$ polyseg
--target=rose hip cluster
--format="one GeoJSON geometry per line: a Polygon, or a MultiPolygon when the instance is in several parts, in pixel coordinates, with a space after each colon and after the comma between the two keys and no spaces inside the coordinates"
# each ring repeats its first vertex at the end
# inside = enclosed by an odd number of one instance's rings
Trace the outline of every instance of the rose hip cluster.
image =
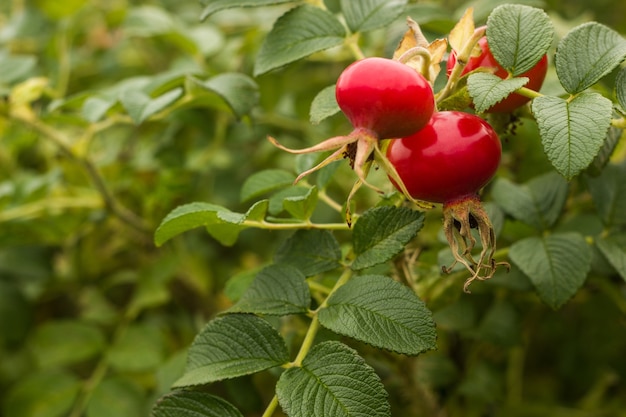
{"type": "MultiPolygon", "coordinates": [[[[434,92],[429,81],[412,67],[396,60],[373,57],[354,62],[343,71],[336,84],[336,97],[339,107],[352,124],[353,130],[347,135],[330,138],[310,148],[295,150],[286,148],[272,138],[268,139],[278,147],[292,153],[305,153],[323,151],[334,151],[331,155],[311,169],[300,174],[296,181],[336,160],[348,158],[358,178],[348,200],[362,184],[369,185],[366,178],[373,161],[384,169],[391,182],[406,198],[423,208],[423,202],[443,204],[443,228],[455,260],[452,266],[442,268],[449,273],[458,261],[472,273],[463,287],[467,293],[470,282],[477,279],[483,280],[492,277],[499,265],[509,266],[505,262],[497,263],[494,259],[496,240],[492,224],[480,201],[478,193],[491,179],[497,171],[501,156],[501,143],[494,129],[481,117],[464,111],[437,111],[434,92]],[[472,252],[478,241],[472,231],[476,229],[481,245],[481,253],[476,257],[472,252]]],[[[486,67],[503,79],[509,75],[493,58],[484,37],[477,42],[482,54],[471,58],[461,75],[466,74],[479,67],[486,67]]],[[[514,94],[487,111],[492,112],[512,111],[527,102],[526,98],[514,94]]],[[[542,59],[530,78],[534,82],[527,87],[538,90],[545,76],[546,60],[542,59]]],[[[451,52],[447,68],[449,76],[457,62],[455,52],[451,52]]]]}

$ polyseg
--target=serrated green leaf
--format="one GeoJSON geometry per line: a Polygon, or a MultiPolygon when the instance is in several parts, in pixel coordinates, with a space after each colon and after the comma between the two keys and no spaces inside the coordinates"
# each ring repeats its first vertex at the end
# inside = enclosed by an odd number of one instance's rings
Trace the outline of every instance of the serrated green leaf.
{"type": "Polygon", "coordinates": [[[205,89],[219,95],[230,108],[236,117],[240,118],[249,113],[258,104],[260,96],[258,85],[253,79],[244,74],[231,72],[233,73],[222,73],[204,81],[193,78],[194,82],[205,89]]]}
{"type": "Polygon", "coordinates": [[[597,176],[601,174],[603,170],[610,161],[612,155],[620,141],[623,131],[621,129],[611,126],[608,131],[602,147],[592,162],[587,169],[586,173],[592,176],[597,176]]]}
{"type": "Polygon", "coordinates": [[[600,251],[606,258],[610,264],[626,282],[626,234],[620,234],[611,236],[598,238],[595,243],[600,251]]]}
{"type": "Polygon", "coordinates": [[[588,186],[598,213],[603,222],[607,226],[621,226],[626,225],[626,180],[626,163],[608,164],[598,177],[589,177],[587,180],[588,186]]]}
{"type": "Polygon", "coordinates": [[[287,3],[293,2],[293,0],[201,0],[200,3],[205,7],[202,12],[200,18],[201,20],[205,20],[210,15],[219,11],[231,8],[244,7],[257,7],[287,3]]]}
{"type": "Polygon", "coordinates": [[[509,257],[529,278],[535,287],[541,299],[552,308],[557,309],[573,296],[583,284],[591,267],[591,250],[583,236],[576,233],[551,234],[544,237],[532,237],[521,240],[513,244],[510,249],[509,257]]]}
{"type": "Polygon", "coordinates": [[[311,104],[310,111],[310,122],[314,124],[318,124],[323,120],[339,112],[340,110],[336,98],[335,91],[336,85],[334,84],[327,87],[322,90],[316,95],[311,104]]]}
{"type": "Polygon", "coordinates": [[[288,197],[283,200],[283,206],[287,212],[297,219],[302,220],[309,220],[316,207],[318,199],[318,191],[316,186],[310,188],[306,194],[302,196],[296,196],[288,197]]]}
{"type": "Polygon", "coordinates": [[[554,28],[548,15],[541,9],[519,4],[505,4],[494,9],[487,21],[487,38],[490,49],[497,61],[515,77],[531,69],[546,53],[550,47],[554,36],[554,28]]]}
{"type": "Polygon", "coordinates": [[[285,188],[278,191],[270,196],[269,200],[269,204],[268,211],[271,215],[275,216],[281,213],[285,210],[284,203],[286,199],[294,198],[297,199],[304,198],[310,193],[310,188],[306,186],[296,185],[298,186],[289,186],[285,188]]]}
{"type": "Polygon", "coordinates": [[[183,387],[204,384],[254,373],[287,363],[289,357],[284,340],[268,322],[254,315],[242,314],[229,314],[210,321],[196,337],[189,350],[187,367],[183,376],[175,383],[174,387],[183,387]]]}
{"type": "Polygon", "coordinates": [[[354,252],[356,256],[351,266],[353,270],[359,270],[374,266],[389,260],[402,251],[407,243],[414,238],[423,225],[424,213],[404,207],[381,206],[368,210],[360,217],[354,226],[353,238],[354,252]]]}
{"type": "Polygon", "coordinates": [[[249,220],[253,221],[260,222],[264,220],[268,210],[269,204],[269,200],[262,200],[257,202],[251,206],[248,210],[245,215],[245,220],[249,220]]]}
{"type": "Polygon", "coordinates": [[[307,277],[315,275],[335,269],[340,266],[341,252],[339,245],[333,234],[326,230],[319,230],[315,229],[311,230],[302,229],[297,231],[278,248],[274,259],[276,263],[289,264],[299,269],[307,277]]]}
{"type": "Polygon", "coordinates": [[[365,275],[353,278],[331,295],[327,301],[327,306],[319,311],[319,318],[321,325],[339,334],[351,337],[376,347],[408,355],[416,355],[436,347],[436,330],[432,315],[423,302],[407,287],[385,276],[373,275],[365,275]]]}
{"type": "Polygon", "coordinates": [[[329,341],[314,346],[304,360],[301,367],[294,367],[287,370],[281,375],[276,387],[276,392],[280,405],[289,417],[308,417],[313,416],[336,417],[390,417],[391,413],[385,389],[377,374],[354,350],[339,342],[329,341]]]}
{"type": "Polygon", "coordinates": [[[265,39],[258,54],[253,75],[257,76],[295,61],[317,52],[342,44],[346,34],[343,25],[329,12],[307,4],[294,8],[287,12],[276,21],[272,29],[265,39]]]}
{"type": "Polygon", "coordinates": [[[529,80],[527,77],[503,79],[493,74],[478,72],[470,75],[468,79],[468,89],[471,96],[477,112],[484,112],[507,97],[513,92],[527,84],[529,80]]]}
{"type": "Polygon", "coordinates": [[[136,124],[139,124],[160,111],[164,109],[177,100],[183,95],[183,88],[176,88],[160,96],[153,99],[148,95],[140,91],[135,90],[131,90],[124,92],[120,95],[120,100],[125,109],[136,124]]]}
{"type": "Polygon", "coordinates": [[[219,397],[201,391],[187,390],[177,390],[160,398],[158,402],[153,406],[152,413],[152,417],[196,417],[200,416],[207,417],[244,417],[232,404],[219,397]]]}
{"type": "Polygon", "coordinates": [[[555,57],[555,62],[557,75],[565,90],[571,94],[579,93],[590,87],[618,66],[626,57],[626,40],[617,32],[602,24],[595,22],[589,22],[578,26],[570,31],[558,44],[555,57]]]}
{"type": "Polygon", "coordinates": [[[492,186],[491,194],[496,203],[509,215],[539,230],[547,230],[554,225],[560,214],[566,201],[568,193],[568,182],[555,172],[551,172],[534,178],[522,185],[518,185],[505,178],[498,178],[492,186]]]}
{"type": "Polygon", "coordinates": [[[300,270],[292,266],[283,264],[275,264],[267,267],[259,272],[250,286],[244,293],[237,303],[226,311],[232,312],[274,315],[282,315],[306,313],[310,305],[310,294],[306,279],[300,270]]]}
{"type": "Polygon", "coordinates": [[[602,147],[611,122],[612,102],[595,92],[584,92],[567,101],[558,97],[544,96],[534,99],[531,104],[532,111],[538,124],[544,150],[549,159],[558,172],[568,179],[573,178],[590,165],[602,147]]]}
{"type": "Polygon", "coordinates": [[[49,368],[65,366],[77,363],[90,358],[102,351],[106,344],[105,335],[99,327],[83,322],[77,321],[63,320],[48,322],[38,327],[35,332],[31,341],[31,346],[34,355],[40,367],[49,368]]]}
{"type": "Polygon", "coordinates": [[[622,110],[626,111],[626,66],[619,71],[619,72],[616,78],[615,85],[615,96],[622,109],[622,110]]]}
{"type": "Polygon", "coordinates": [[[210,233],[224,244],[231,244],[235,241],[231,239],[243,228],[239,225],[244,221],[245,216],[238,213],[234,213],[227,209],[218,205],[208,203],[196,202],[177,207],[165,217],[155,232],[155,245],[160,246],[170,239],[186,231],[202,226],[207,227],[210,233]]]}
{"type": "Polygon", "coordinates": [[[353,32],[365,32],[387,26],[402,14],[408,1],[406,0],[362,0],[358,1],[348,0],[341,0],[341,9],[349,28],[353,32]]]}
{"type": "Polygon", "coordinates": [[[81,388],[81,381],[71,373],[62,371],[48,371],[50,372],[29,373],[18,380],[4,395],[2,405],[2,415],[14,417],[59,417],[68,415],[81,388]]]}
{"type": "Polygon", "coordinates": [[[278,169],[267,169],[255,173],[248,177],[242,186],[240,194],[240,200],[243,202],[256,198],[272,191],[292,185],[295,179],[295,175],[287,171],[278,169]]]}

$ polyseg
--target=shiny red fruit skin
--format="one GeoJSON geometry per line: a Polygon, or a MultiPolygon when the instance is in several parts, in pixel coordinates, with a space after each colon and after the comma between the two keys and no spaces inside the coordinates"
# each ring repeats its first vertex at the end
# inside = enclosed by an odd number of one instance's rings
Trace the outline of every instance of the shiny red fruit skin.
{"type": "Polygon", "coordinates": [[[497,170],[501,157],[501,143],[493,128],[481,118],[469,113],[454,111],[442,111],[434,114],[426,127],[414,134],[400,139],[391,141],[387,151],[387,157],[396,170],[410,195],[415,199],[438,203],[446,203],[474,195],[489,182],[497,170]]]}
{"type": "MultiPolygon", "coordinates": [[[[490,50],[486,37],[482,37],[479,41],[478,44],[482,51],[479,56],[471,57],[465,67],[461,75],[464,75],[480,67],[496,69],[494,74],[503,79],[508,78],[508,73],[496,60],[490,50]]],[[[548,65],[548,58],[545,54],[533,68],[524,73],[519,75],[519,77],[529,77],[529,82],[524,86],[535,91],[539,91],[543,83],[547,73],[548,65]]],[[[511,94],[509,97],[491,107],[487,112],[496,113],[502,113],[511,112],[530,101],[530,98],[525,97],[518,94],[511,94]]],[[[450,74],[456,62],[456,53],[452,51],[446,65],[448,76],[450,74]]]]}
{"type": "Polygon", "coordinates": [[[433,113],[435,105],[432,87],[424,77],[408,66],[397,61],[378,57],[371,57],[354,62],[344,70],[337,80],[336,89],[336,98],[340,108],[355,128],[363,128],[371,130],[381,139],[396,138],[409,135],[417,131],[426,125],[433,113]]]}

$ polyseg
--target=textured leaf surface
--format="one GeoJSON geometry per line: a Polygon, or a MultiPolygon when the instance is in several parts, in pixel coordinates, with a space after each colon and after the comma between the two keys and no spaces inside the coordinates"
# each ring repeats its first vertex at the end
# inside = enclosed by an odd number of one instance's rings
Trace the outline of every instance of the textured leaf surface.
{"type": "Polygon", "coordinates": [[[558,78],[567,92],[574,94],[581,92],[593,85],[619,65],[626,56],[626,40],[617,32],[597,22],[588,22],[574,28],[559,42],[555,57],[555,63],[558,78]]]}
{"type": "Polygon", "coordinates": [[[498,62],[515,77],[531,69],[550,48],[554,34],[554,30],[550,18],[543,10],[525,5],[513,4],[506,4],[495,8],[487,20],[487,38],[490,49],[498,62]]]}
{"type": "Polygon", "coordinates": [[[330,12],[308,5],[303,5],[292,9],[279,18],[275,23],[272,29],[265,39],[258,54],[253,75],[257,76],[305,57],[312,54],[341,44],[346,34],[343,26],[330,12]]]}
{"type": "Polygon", "coordinates": [[[270,265],[259,272],[250,286],[235,305],[230,308],[228,312],[237,312],[274,315],[281,315],[306,313],[310,303],[310,294],[306,279],[300,270],[292,266],[280,265],[270,265]]]}
{"type": "Polygon", "coordinates": [[[530,80],[525,77],[508,79],[504,80],[494,74],[486,73],[476,73],[469,76],[468,81],[468,90],[475,106],[476,111],[483,112],[504,99],[512,93],[523,86],[530,80]]]}
{"type": "Polygon", "coordinates": [[[354,226],[353,241],[356,257],[351,266],[354,270],[361,270],[388,261],[403,250],[406,244],[415,237],[423,225],[424,213],[406,208],[398,208],[390,206],[383,206],[367,210],[357,221],[354,226]]]}
{"type": "Polygon", "coordinates": [[[623,279],[626,280],[626,234],[621,234],[612,236],[599,238],[596,242],[598,248],[623,279]]]}
{"type": "Polygon", "coordinates": [[[569,101],[557,97],[547,96],[539,97],[533,100],[531,106],[539,127],[544,149],[549,159],[558,172],[568,179],[572,178],[589,166],[603,145],[611,122],[612,102],[597,93],[586,92],[578,95],[569,101]]]}
{"type": "Polygon", "coordinates": [[[533,237],[520,240],[511,246],[509,255],[511,260],[528,276],[535,287],[541,299],[552,308],[557,309],[573,296],[583,284],[590,269],[591,263],[591,250],[583,236],[575,233],[552,234],[544,237],[533,237]]]}
{"type": "Polygon", "coordinates": [[[152,410],[152,417],[243,417],[241,413],[232,405],[223,399],[201,391],[182,390],[178,390],[162,397],[155,405],[152,410]]]}
{"type": "Polygon", "coordinates": [[[507,213],[517,219],[539,230],[546,230],[553,226],[560,214],[566,200],[569,186],[566,180],[555,172],[551,172],[534,178],[523,185],[518,185],[505,178],[497,178],[492,187],[492,196],[498,205],[507,213]]]}
{"type": "Polygon", "coordinates": [[[285,210],[295,218],[301,220],[309,220],[317,205],[318,197],[318,192],[316,187],[311,187],[305,195],[301,196],[294,196],[288,197],[283,200],[283,206],[285,210]]]}
{"type": "Polygon", "coordinates": [[[275,262],[287,264],[291,265],[299,269],[307,277],[315,275],[338,268],[340,266],[341,252],[339,244],[333,235],[329,231],[323,230],[298,230],[288,239],[281,245],[275,255],[275,262]]]}
{"type": "Polygon", "coordinates": [[[615,94],[618,101],[623,110],[626,110],[626,66],[619,71],[619,72],[615,82],[615,94]]]}
{"type": "Polygon", "coordinates": [[[303,362],[301,367],[290,368],[281,375],[276,388],[276,392],[280,405],[289,417],[389,417],[391,414],[386,392],[382,383],[372,367],[366,364],[356,351],[339,342],[332,341],[321,343],[313,347],[303,362]]]}
{"type": "Polygon", "coordinates": [[[320,91],[312,101],[310,111],[310,123],[317,124],[323,120],[339,112],[340,110],[337,102],[335,92],[335,84],[327,87],[320,91]]]}
{"type": "Polygon", "coordinates": [[[367,275],[355,277],[339,288],[328,300],[328,305],[319,311],[319,319],[321,324],[337,333],[349,336],[374,346],[409,355],[415,355],[436,347],[436,332],[431,313],[420,299],[407,287],[385,276],[367,275]]]}
{"type": "Polygon", "coordinates": [[[402,14],[407,3],[407,0],[361,0],[357,1],[351,0],[341,0],[341,8],[349,28],[353,32],[363,32],[387,26],[402,14]]]}
{"type": "Polygon", "coordinates": [[[588,186],[596,208],[600,217],[606,226],[621,226],[626,225],[626,163],[623,162],[619,164],[610,164],[605,167],[600,176],[587,178],[588,186]]]}
{"type": "Polygon", "coordinates": [[[292,2],[294,0],[201,0],[200,3],[205,6],[201,14],[200,19],[203,20],[212,14],[225,9],[241,7],[257,7],[280,4],[292,2]]]}
{"type": "Polygon", "coordinates": [[[175,384],[176,387],[182,387],[203,384],[254,373],[286,363],[289,359],[285,342],[272,326],[264,320],[254,315],[240,314],[231,314],[211,320],[196,337],[188,352],[188,361],[185,373],[175,384]]]}

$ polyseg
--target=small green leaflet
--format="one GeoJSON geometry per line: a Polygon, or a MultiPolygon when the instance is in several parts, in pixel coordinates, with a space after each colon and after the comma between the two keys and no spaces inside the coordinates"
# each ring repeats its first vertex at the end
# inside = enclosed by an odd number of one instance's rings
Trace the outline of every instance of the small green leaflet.
{"type": "Polygon", "coordinates": [[[357,221],[354,226],[353,239],[354,251],[356,256],[351,266],[353,270],[360,270],[383,263],[391,259],[403,250],[406,244],[414,238],[423,225],[424,213],[404,207],[382,206],[367,210],[357,221]]]}
{"type": "Polygon", "coordinates": [[[185,390],[176,390],[160,398],[153,408],[151,417],[196,417],[200,416],[207,417],[243,417],[243,415],[231,404],[219,397],[201,391],[185,390]]]}
{"type": "Polygon", "coordinates": [[[622,278],[626,281],[626,233],[612,236],[598,238],[596,241],[596,246],[622,278]]]}
{"type": "Polygon", "coordinates": [[[58,368],[52,370],[42,371],[33,370],[19,379],[8,392],[3,392],[2,410],[4,415],[9,415],[18,417],[45,416],[69,416],[84,384],[70,369],[58,368]]]}
{"type": "Polygon", "coordinates": [[[200,20],[204,20],[212,14],[225,9],[241,7],[257,7],[287,3],[293,2],[293,0],[201,0],[200,3],[205,6],[200,16],[200,20]]]}
{"type": "Polygon", "coordinates": [[[619,143],[622,136],[622,129],[611,126],[608,132],[602,147],[592,162],[587,168],[586,173],[592,176],[597,176],[601,174],[609,162],[614,151],[619,143]]]}
{"type": "Polygon", "coordinates": [[[229,107],[237,118],[240,118],[247,114],[258,104],[260,95],[257,83],[245,74],[231,72],[233,73],[222,73],[206,80],[201,80],[194,78],[190,78],[195,84],[205,89],[218,95],[229,107]]]}
{"type": "Polygon", "coordinates": [[[0,50],[0,85],[5,84],[9,84],[27,78],[34,69],[37,63],[36,57],[31,55],[13,55],[9,54],[4,50],[0,50]]]}
{"type": "Polygon", "coordinates": [[[316,207],[318,199],[318,192],[317,187],[314,186],[309,188],[307,193],[302,196],[294,196],[288,197],[283,200],[283,207],[293,218],[301,220],[308,220],[312,215],[316,207]]]}
{"type": "Polygon", "coordinates": [[[267,170],[258,171],[247,178],[242,186],[240,193],[240,200],[243,202],[257,198],[267,193],[292,185],[295,179],[295,175],[287,171],[278,169],[265,169],[267,170]]]}
{"type": "Polygon", "coordinates": [[[513,78],[504,80],[494,74],[479,72],[470,75],[468,79],[468,87],[469,93],[472,98],[477,112],[484,112],[507,97],[513,92],[527,84],[529,80],[527,77],[513,78]]]}
{"type": "Polygon", "coordinates": [[[182,88],[177,88],[165,93],[158,97],[152,98],[147,94],[137,90],[130,90],[121,94],[120,101],[132,119],[136,124],[140,124],[147,119],[162,110],[169,106],[181,97],[184,92],[182,88]]]}
{"type": "Polygon", "coordinates": [[[189,350],[187,367],[183,376],[175,383],[174,387],[183,387],[204,384],[254,373],[277,366],[283,365],[289,361],[289,355],[284,341],[274,328],[266,321],[254,315],[242,314],[230,314],[211,320],[196,337],[189,350]]]}
{"type": "Polygon", "coordinates": [[[562,233],[539,237],[531,237],[518,241],[511,246],[509,254],[510,259],[527,275],[535,287],[541,299],[553,309],[557,309],[573,296],[583,284],[591,267],[591,249],[582,235],[575,233],[562,233]]]}
{"type": "Polygon", "coordinates": [[[339,112],[340,110],[336,99],[335,90],[336,85],[334,84],[327,87],[320,91],[312,101],[310,109],[310,122],[313,124],[318,124],[323,120],[339,112]]]}
{"type": "Polygon", "coordinates": [[[380,379],[373,369],[351,348],[339,342],[327,341],[314,346],[304,360],[301,367],[294,367],[286,370],[280,377],[276,387],[276,393],[281,407],[289,417],[308,417],[313,416],[336,417],[390,417],[391,413],[386,391],[380,379]]]}
{"type": "Polygon", "coordinates": [[[568,182],[554,171],[534,178],[523,185],[516,184],[505,178],[498,178],[494,183],[491,191],[493,199],[507,214],[541,231],[549,229],[557,220],[566,201],[568,193],[568,182]]]}
{"type": "Polygon", "coordinates": [[[299,229],[278,248],[274,259],[276,263],[288,264],[297,268],[307,277],[312,276],[338,268],[340,266],[341,254],[339,244],[330,231],[313,229],[314,230],[299,229]]]}
{"type": "Polygon", "coordinates": [[[319,320],[323,326],[337,333],[348,336],[377,347],[408,355],[416,355],[436,347],[436,332],[432,314],[418,297],[409,288],[386,276],[372,275],[366,275],[353,278],[331,295],[326,306],[319,311],[319,320]]]}
{"type": "Polygon", "coordinates": [[[623,162],[619,164],[608,164],[598,177],[588,177],[587,180],[588,187],[591,194],[597,211],[604,224],[609,227],[614,226],[626,226],[626,163],[623,162]]]}
{"type": "Polygon", "coordinates": [[[525,5],[513,4],[505,4],[495,8],[489,16],[487,23],[487,39],[492,53],[498,62],[514,76],[518,76],[532,68],[546,53],[551,46],[554,35],[554,30],[550,18],[543,10],[525,5]]]}
{"type": "Polygon", "coordinates": [[[571,94],[577,94],[592,86],[618,66],[626,57],[626,40],[617,32],[597,22],[588,22],[574,28],[559,42],[555,57],[555,63],[557,75],[561,83],[567,92],[571,94]]]}
{"type": "Polygon", "coordinates": [[[568,101],[558,97],[548,96],[538,97],[532,101],[531,107],[538,124],[544,150],[548,158],[559,173],[569,180],[573,178],[590,165],[602,147],[611,122],[612,102],[595,92],[583,92],[568,101]]]}
{"type": "Polygon", "coordinates": [[[310,295],[309,288],[306,282],[306,277],[295,267],[282,264],[275,264],[267,267],[259,272],[250,286],[235,305],[226,312],[252,313],[262,315],[282,315],[306,313],[310,305],[310,295]]]}
{"type": "Polygon", "coordinates": [[[310,5],[303,5],[291,9],[278,19],[264,41],[258,55],[253,74],[257,76],[323,50],[342,44],[346,35],[344,27],[330,12],[310,5]]]}
{"type": "Polygon", "coordinates": [[[387,26],[391,23],[403,13],[408,0],[361,0],[357,1],[351,0],[341,0],[341,9],[349,28],[353,33],[358,32],[365,32],[387,26]]]}

